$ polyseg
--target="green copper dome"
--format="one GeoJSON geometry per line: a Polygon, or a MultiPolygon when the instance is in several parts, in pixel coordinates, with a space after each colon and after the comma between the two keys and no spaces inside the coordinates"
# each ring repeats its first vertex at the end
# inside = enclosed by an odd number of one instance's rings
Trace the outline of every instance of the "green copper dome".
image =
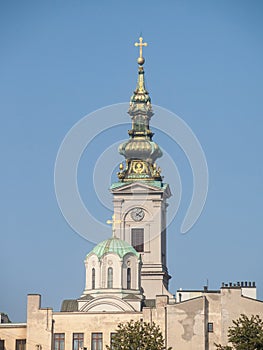
{"type": "Polygon", "coordinates": [[[88,255],[95,254],[100,259],[104,254],[109,253],[113,253],[118,254],[120,258],[123,258],[127,253],[131,253],[135,255],[139,258],[139,253],[131,246],[127,243],[127,242],[115,237],[112,237],[112,238],[105,240],[101,242],[96,246],[93,249],[88,255]]]}

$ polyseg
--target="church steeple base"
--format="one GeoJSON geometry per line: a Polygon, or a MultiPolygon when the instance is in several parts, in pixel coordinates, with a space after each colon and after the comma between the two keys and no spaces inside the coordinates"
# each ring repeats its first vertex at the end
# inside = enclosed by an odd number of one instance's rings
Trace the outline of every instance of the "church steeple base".
{"type": "Polygon", "coordinates": [[[141,284],[143,293],[146,299],[155,299],[157,294],[158,295],[167,295],[169,298],[173,298],[173,296],[168,290],[168,286],[169,280],[171,277],[168,273],[167,271],[163,271],[163,269],[158,271],[156,269],[156,265],[155,267],[155,271],[153,265],[146,264],[145,266],[144,264],[141,273],[141,284]]]}

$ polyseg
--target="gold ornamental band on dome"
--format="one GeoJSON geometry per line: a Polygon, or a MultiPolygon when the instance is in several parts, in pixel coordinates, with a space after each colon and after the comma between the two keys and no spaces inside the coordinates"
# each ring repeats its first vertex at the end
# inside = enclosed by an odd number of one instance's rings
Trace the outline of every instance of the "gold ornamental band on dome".
{"type": "Polygon", "coordinates": [[[162,171],[160,167],[157,167],[156,163],[149,163],[148,161],[137,159],[133,159],[135,160],[126,160],[126,165],[125,170],[122,163],[120,165],[120,169],[121,171],[117,173],[119,180],[123,182],[140,181],[162,181],[161,171],[162,171]]]}

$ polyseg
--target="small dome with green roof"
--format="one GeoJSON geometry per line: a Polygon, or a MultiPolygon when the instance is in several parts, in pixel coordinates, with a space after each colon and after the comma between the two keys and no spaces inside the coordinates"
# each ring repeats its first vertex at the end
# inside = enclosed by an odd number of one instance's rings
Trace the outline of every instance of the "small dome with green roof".
{"type": "Polygon", "coordinates": [[[113,253],[117,254],[120,258],[123,258],[126,254],[130,253],[138,257],[139,258],[140,256],[138,252],[131,246],[125,241],[122,240],[116,237],[112,237],[109,239],[105,240],[101,242],[96,246],[93,249],[87,256],[91,256],[89,255],[94,254],[99,258],[97,259],[101,259],[102,256],[107,253],[113,253]]]}

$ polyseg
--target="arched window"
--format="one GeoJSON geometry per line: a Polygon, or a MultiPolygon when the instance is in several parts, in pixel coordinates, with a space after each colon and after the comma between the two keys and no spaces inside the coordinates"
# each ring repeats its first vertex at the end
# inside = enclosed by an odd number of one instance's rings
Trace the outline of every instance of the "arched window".
{"type": "Polygon", "coordinates": [[[127,268],[127,289],[131,289],[131,268],[127,268]]]}
{"type": "Polygon", "coordinates": [[[92,268],[92,289],[95,289],[95,268],[92,268]]]}
{"type": "Polygon", "coordinates": [[[108,275],[107,284],[107,288],[113,288],[113,269],[114,268],[110,267],[108,269],[108,275]]]}

